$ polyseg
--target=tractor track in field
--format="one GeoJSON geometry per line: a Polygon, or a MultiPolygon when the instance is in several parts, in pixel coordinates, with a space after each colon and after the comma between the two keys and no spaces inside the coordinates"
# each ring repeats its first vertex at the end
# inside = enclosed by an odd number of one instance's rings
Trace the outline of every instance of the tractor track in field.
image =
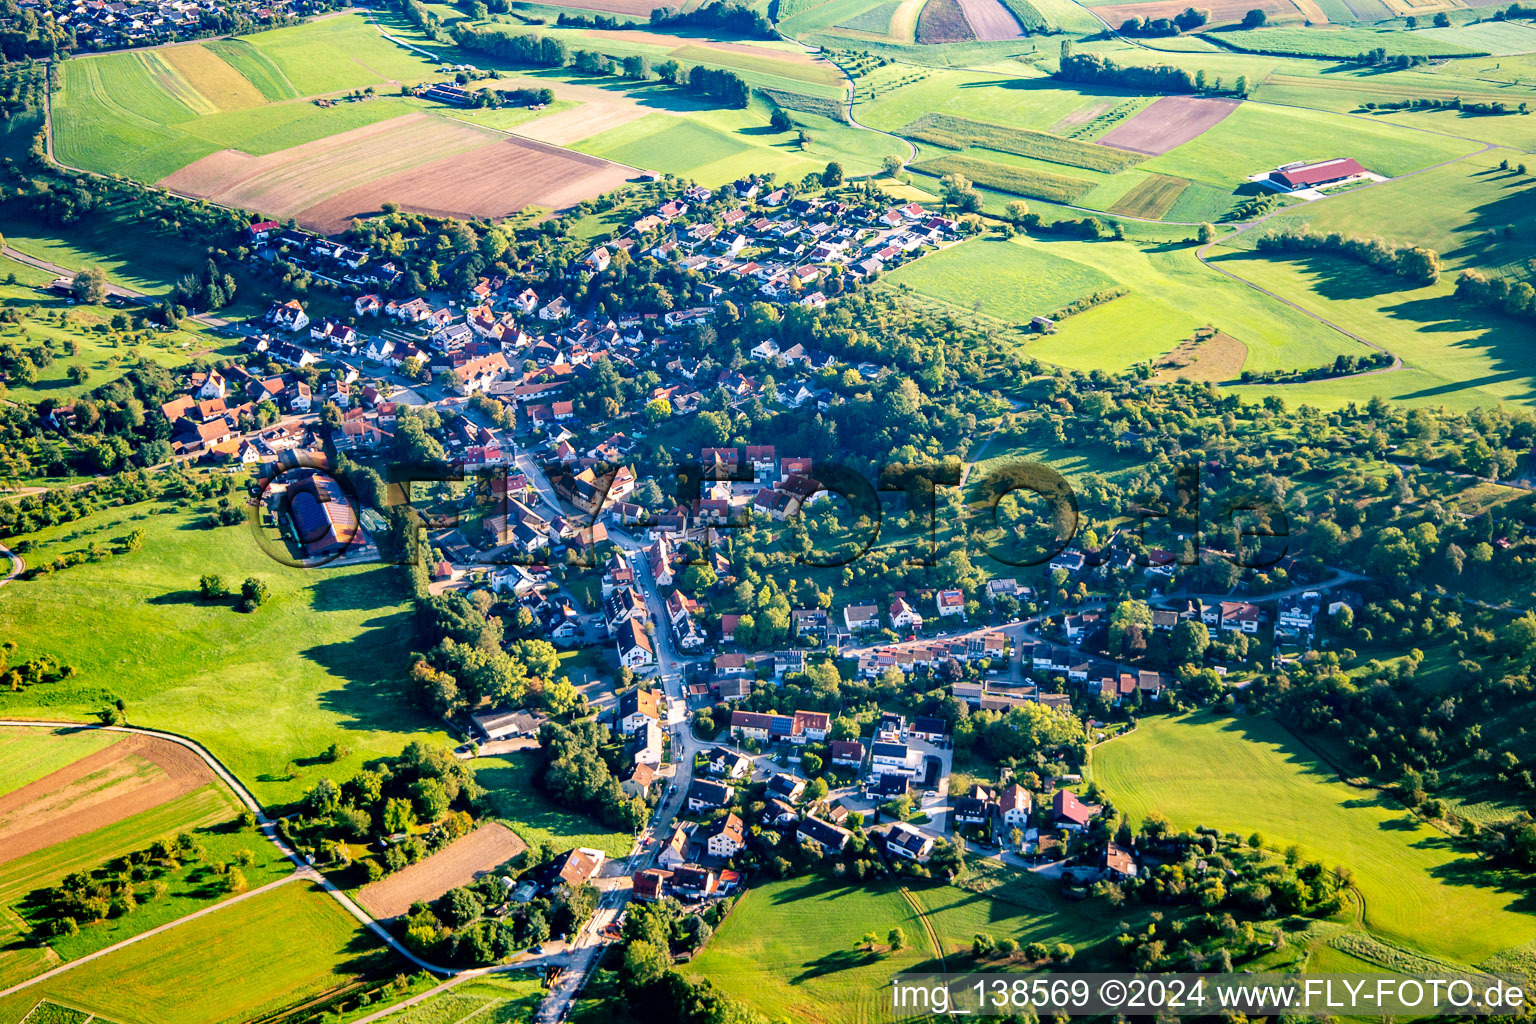
{"type": "Polygon", "coordinates": [[[941,972],[945,970],[945,959],[943,946],[936,931],[928,917],[928,911],[917,899],[908,887],[902,886],[899,891],[913,911],[922,927],[934,954],[938,959],[941,972]]]}

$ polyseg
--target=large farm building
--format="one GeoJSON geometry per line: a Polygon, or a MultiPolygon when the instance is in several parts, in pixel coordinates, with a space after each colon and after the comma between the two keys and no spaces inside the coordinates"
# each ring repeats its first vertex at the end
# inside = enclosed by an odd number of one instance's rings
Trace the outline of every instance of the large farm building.
{"type": "Polygon", "coordinates": [[[1283,166],[1269,174],[1269,181],[1274,185],[1287,191],[1325,186],[1364,176],[1369,173],[1353,158],[1335,158],[1313,163],[1295,163],[1283,166]]]}

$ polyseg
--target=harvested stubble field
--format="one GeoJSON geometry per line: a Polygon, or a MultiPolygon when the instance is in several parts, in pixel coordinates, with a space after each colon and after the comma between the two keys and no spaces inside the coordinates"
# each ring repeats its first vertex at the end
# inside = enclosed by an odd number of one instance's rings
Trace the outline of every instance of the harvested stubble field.
{"type": "Polygon", "coordinates": [[[991,41],[1021,38],[1025,35],[1024,28],[1017,17],[999,0],[959,0],[959,4],[976,38],[983,41],[991,41]]]}
{"type": "Polygon", "coordinates": [[[536,142],[483,130],[448,118],[418,112],[258,157],[235,150],[220,151],[194,163],[158,182],[174,191],[278,217],[293,217],[305,225],[329,233],[344,230],[353,217],[375,212],[388,200],[419,212],[462,217],[501,217],[531,205],[560,208],[621,185],[632,174],[629,168],[536,142]]]}
{"type": "Polygon", "coordinates": [[[1202,333],[1182,343],[1155,364],[1156,373],[1153,379],[1161,381],[1174,380],[1221,383],[1237,379],[1248,354],[1247,347],[1240,340],[1219,331],[1213,334],[1202,333]]]}
{"type": "Polygon", "coordinates": [[[1161,98],[1096,140],[1101,144],[1151,155],[1164,154],[1194,139],[1226,118],[1238,107],[1240,101],[1198,97],[1169,96],[1161,98]]]}
{"type": "Polygon", "coordinates": [[[467,884],[501,866],[526,849],[526,845],[513,831],[498,823],[488,823],[456,841],[445,849],[380,881],[368,885],[359,892],[358,901],[377,919],[390,919],[406,913],[414,902],[435,900],[451,889],[467,884]]]}
{"type": "Polygon", "coordinates": [[[1108,212],[1148,219],[1161,219],[1191,184],[1187,179],[1163,174],[1151,174],[1127,192],[1109,208],[1108,212]]]}
{"type": "Polygon", "coordinates": [[[174,742],[134,734],[0,797],[0,864],[92,832],[185,795],[213,781],[212,772],[198,756],[174,742]]]}

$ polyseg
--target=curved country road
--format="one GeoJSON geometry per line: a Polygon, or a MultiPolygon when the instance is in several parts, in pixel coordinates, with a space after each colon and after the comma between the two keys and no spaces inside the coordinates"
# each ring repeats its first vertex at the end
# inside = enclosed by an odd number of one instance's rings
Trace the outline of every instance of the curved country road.
{"type": "Polygon", "coordinates": [[[11,567],[5,576],[0,577],[0,588],[18,577],[26,568],[24,559],[2,543],[0,543],[0,556],[4,556],[11,563],[11,567]]]}

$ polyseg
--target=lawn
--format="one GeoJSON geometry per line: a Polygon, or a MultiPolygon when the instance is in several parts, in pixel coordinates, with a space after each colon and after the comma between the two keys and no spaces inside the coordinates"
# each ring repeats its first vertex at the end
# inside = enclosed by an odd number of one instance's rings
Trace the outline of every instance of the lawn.
{"type": "Polygon", "coordinates": [[[245,527],[208,528],[205,508],[157,502],[102,511],[78,522],[30,535],[29,564],[42,564],[60,552],[98,541],[109,545],[137,527],[147,532],[142,550],[7,586],[0,595],[0,634],[18,641],[22,658],[49,653],[79,670],[74,678],[0,696],[0,716],[88,719],[114,696],[126,700],[130,722],[190,736],[209,748],[267,804],[295,799],[321,775],[342,781],[371,759],[396,753],[414,738],[442,741],[442,731],[416,710],[400,685],[412,632],[410,614],[394,567],[372,566],[311,570],[289,568],[269,559],[245,527]],[[270,603],[248,615],[227,602],[205,605],[196,595],[199,576],[218,572],[235,587],[248,576],[261,577],[272,591],[270,603]],[[346,752],[337,763],[320,765],[316,759],[334,742],[346,752]]]}
{"type": "Polygon", "coordinates": [[[472,763],[478,780],[488,791],[488,799],[495,817],[503,821],[528,844],[538,843],[558,853],[580,846],[601,849],[611,858],[626,857],[634,847],[635,838],[627,833],[606,830],[602,823],[582,812],[562,809],[545,798],[534,785],[532,774],[532,754],[514,754],[477,758],[472,763]]]}
{"type": "Polygon", "coordinates": [[[282,1009],[353,984],[359,976],[392,965],[393,957],[383,952],[375,937],[323,892],[304,883],[293,883],[212,913],[0,1000],[0,1020],[18,1019],[40,997],[95,1013],[120,1024],[224,1024],[261,1019],[282,1009]]]}
{"type": "Polygon", "coordinates": [[[1227,252],[1216,257],[1215,263],[1330,319],[1400,356],[1410,372],[1381,373],[1367,377],[1276,388],[1274,393],[1333,406],[1366,399],[1374,393],[1398,402],[1466,408],[1509,402],[1536,404],[1536,357],[1529,344],[1529,326],[1453,298],[1453,281],[1445,275],[1436,286],[1403,287],[1400,279],[1338,257],[1266,258],[1247,253],[1227,252]]]}
{"type": "Polygon", "coordinates": [[[0,796],[19,789],[79,759],[104,748],[122,739],[123,735],[93,730],[69,729],[8,729],[0,730],[0,796]]]}
{"type": "Polygon", "coordinates": [[[1455,851],[1449,839],[1376,792],[1349,787],[1274,720],[1264,717],[1232,719],[1202,715],[1144,718],[1137,731],[1095,748],[1090,776],[1131,820],[1138,821],[1156,811],[1183,828],[1202,826],[1248,834],[1255,831],[1280,849],[1294,842],[1307,856],[1350,869],[1364,901],[1364,924],[1382,938],[1470,965],[1536,939],[1536,918],[1528,913],[1522,897],[1494,887],[1473,859],[1455,851]]]}

